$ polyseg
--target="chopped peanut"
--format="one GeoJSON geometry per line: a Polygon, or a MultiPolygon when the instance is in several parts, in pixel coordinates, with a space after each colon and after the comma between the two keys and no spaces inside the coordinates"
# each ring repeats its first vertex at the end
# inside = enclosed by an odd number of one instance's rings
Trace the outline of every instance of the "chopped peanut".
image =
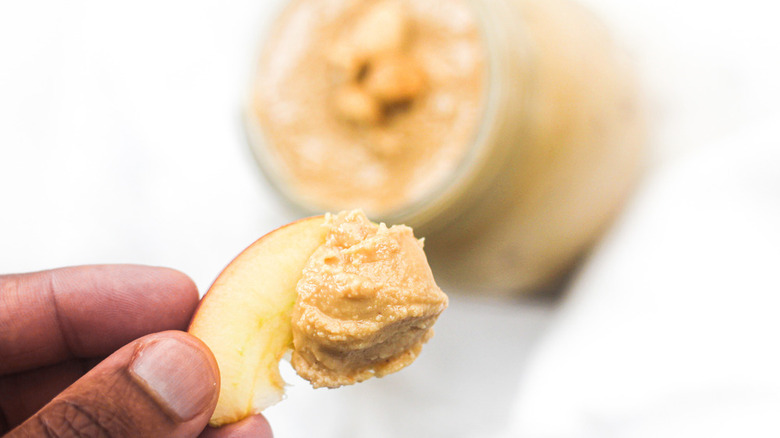
{"type": "Polygon", "coordinates": [[[388,54],[375,60],[370,64],[368,75],[365,80],[365,88],[372,96],[386,103],[395,103],[409,101],[422,93],[425,87],[425,75],[412,58],[399,54],[388,54]]]}

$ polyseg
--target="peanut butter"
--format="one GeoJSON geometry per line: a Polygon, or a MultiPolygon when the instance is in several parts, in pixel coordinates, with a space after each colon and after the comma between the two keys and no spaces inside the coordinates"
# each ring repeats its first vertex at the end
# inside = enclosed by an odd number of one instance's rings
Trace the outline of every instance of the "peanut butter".
{"type": "Polygon", "coordinates": [[[399,370],[410,364],[419,354],[423,344],[433,336],[433,323],[448,304],[448,298],[436,285],[424,254],[422,241],[415,238],[411,228],[399,225],[388,227],[371,223],[362,212],[354,211],[331,216],[325,222],[330,229],[325,242],[309,259],[297,288],[298,295],[292,314],[294,349],[291,362],[298,374],[310,381],[314,387],[335,387],[356,383],[374,376],[380,377],[399,370]]]}
{"type": "Polygon", "coordinates": [[[324,210],[362,208],[373,216],[399,209],[423,198],[444,182],[456,169],[473,142],[482,114],[486,67],[485,53],[474,15],[465,0],[294,0],[285,9],[273,29],[260,61],[254,89],[253,116],[261,127],[267,164],[296,199],[324,210]]]}

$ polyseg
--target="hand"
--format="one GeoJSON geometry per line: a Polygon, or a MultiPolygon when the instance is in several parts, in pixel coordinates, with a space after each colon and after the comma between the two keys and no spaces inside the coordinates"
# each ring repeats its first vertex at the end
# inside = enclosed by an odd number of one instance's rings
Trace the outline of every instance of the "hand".
{"type": "Polygon", "coordinates": [[[0,435],[11,431],[5,438],[34,436],[181,437],[271,437],[270,427],[262,416],[254,416],[233,425],[217,429],[205,427],[215,407],[219,389],[218,369],[212,354],[201,341],[180,330],[185,329],[198,303],[198,294],[195,284],[182,273],[169,269],[127,265],[66,268],[29,274],[0,276],[0,435]]]}

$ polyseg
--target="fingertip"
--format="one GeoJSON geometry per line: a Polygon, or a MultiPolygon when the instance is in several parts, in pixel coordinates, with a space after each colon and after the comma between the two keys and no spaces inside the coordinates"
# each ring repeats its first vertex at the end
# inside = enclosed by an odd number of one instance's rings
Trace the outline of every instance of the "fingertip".
{"type": "Polygon", "coordinates": [[[174,331],[168,331],[147,337],[139,341],[131,358],[128,368],[132,377],[160,406],[162,410],[166,412],[175,420],[182,423],[187,422],[200,415],[206,414],[210,415],[216,404],[219,391],[219,370],[212,353],[201,341],[186,333],[174,331]]]}
{"type": "Polygon", "coordinates": [[[188,275],[181,271],[173,268],[157,266],[137,265],[130,264],[128,265],[102,265],[101,268],[112,270],[115,277],[131,278],[134,283],[150,286],[155,290],[164,291],[169,295],[173,295],[177,297],[177,302],[183,307],[194,310],[200,298],[196,284],[188,275]]]}
{"type": "Polygon", "coordinates": [[[273,434],[270,425],[265,417],[261,414],[257,414],[246,418],[238,422],[217,428],[207,427],[200,436],[200,438],[256,438],[272,438],[273,434]]]}
{"type": "Polygon", "coordinates": [[[187,295],[196,302],[199,300],[199,294],[195,282],[186,274],[176,269],[167,267],[143,267],[147,268],[159,270],[161,276],[166,276],[172,285],[174,285],[183,295],[187,295]]]}
{"type": "Polygon", "coordinates": [[[178,296],[178,302],[182,312],[186,314],[188,319],[186,323],[189,323],[189,319],[196,309],[200,300],[200,295],[197,287],[194,281],[186,274],[176,269],[165,267],[143,267],[151,269],[158,270],[158,277],[164,284],[163,288],[167,289],[178,296]]]}

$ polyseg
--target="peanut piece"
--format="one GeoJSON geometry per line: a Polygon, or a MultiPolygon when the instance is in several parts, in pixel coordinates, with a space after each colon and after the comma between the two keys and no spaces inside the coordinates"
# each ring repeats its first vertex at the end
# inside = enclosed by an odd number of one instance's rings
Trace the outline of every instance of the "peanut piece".
{"type": "Polygon", "coordinates": [[[337,110],[341,117],[348,121],[359,124],[375,124],[381,121],[383,115],[383,111],[379,102],[369,94],[359,87],[355,85],[347,85],[337,90],[334,97],[334,103],[337,110]]]}
{"type": "Polygon", "coordinates": [[[423,72],[412,58],[398,54],[388,54],[374,60],[371,64],[364,84],[367,91],[376,98],[387,103],[395,103],[408,101],[419,95],[424,91],[426,80],[423,72]]]}

